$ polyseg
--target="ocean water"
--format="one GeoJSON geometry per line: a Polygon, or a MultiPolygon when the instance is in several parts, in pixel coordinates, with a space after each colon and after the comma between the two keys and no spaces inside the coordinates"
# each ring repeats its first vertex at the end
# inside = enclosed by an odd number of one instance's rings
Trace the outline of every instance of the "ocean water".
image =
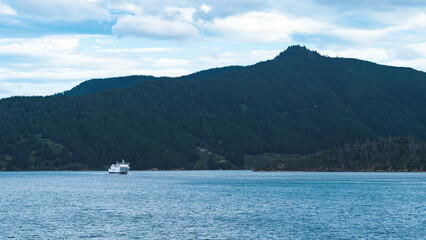
{"type": "Polygon", "coordinates": [[[426,173],[330,173],[284,172],[220,171],[132,171],[127,175],[109,175],[105,172],[0,172],[0,238],[35,239],[257,239],[426,239],[426,173]]]}

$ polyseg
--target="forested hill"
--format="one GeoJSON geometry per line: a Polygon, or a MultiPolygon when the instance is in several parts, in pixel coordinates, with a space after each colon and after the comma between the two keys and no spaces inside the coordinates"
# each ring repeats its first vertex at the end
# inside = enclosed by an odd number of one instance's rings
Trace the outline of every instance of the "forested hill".
{"type": "MultiPolygon", "coordinates": [[[[128,88],[139,83],[144,81],[155,80],[159,80],[172,79],[167,77],[163,77],[159,78],[151,76],[133,75],[134,76],[117,77],[113,78],[99,79],[93,79],[85,81],[70,90],[64,92],[61,94],[72,97],[89,94],[100,92],[112,89],[121,88],[128,88]]],[[[199,79],[207,79],[214,78],[233,72],[237,71],[244,67],[234,66],[228,66],[230,67],[214,68],[210,69],[201,71],[191,74],[179,77],[178,79],[186,80],[199,79]]]]}
{"type": "Polygon", "coordinates": [[[426,171],[426,142],[417,140],[412,137],[405,138],[401,137],[381,137],[377,140],[367,140],[363,143],[356,142],[352,144],[347,144],[343,147],[330,149],[311,155],[294,158],[285,158],[276,160],[259,167],[257,170],[272,171],[426,171]]]}
{"type": "MultiPolygon", "coordinates": [[[[274,59],[246,67],[235,67],[235,71],[231,71],[211,77],[165,78],[143,81],[127,88],[114,89],[71,97],[62,95],[46,97],[14,97],[0,101],[0,168],[10,170],[17,169],[100,169],[111,163],[124,158],[132,163],[132,169],[203,168],[197,149],[201,147],[218,156],[217,161],[230,161],[226,166],[244,167],[244,156],[265,153],[296,154],[306,154],[367,139],[377,139],[381,136],[411,136],[426,140],[426,74],[409,68],[388,67],[354,59],[324,57],[301,46],[291,46],[274,59]]],[[[207,163],[211,166],[225,166],[217,163],[207,163]]]]}

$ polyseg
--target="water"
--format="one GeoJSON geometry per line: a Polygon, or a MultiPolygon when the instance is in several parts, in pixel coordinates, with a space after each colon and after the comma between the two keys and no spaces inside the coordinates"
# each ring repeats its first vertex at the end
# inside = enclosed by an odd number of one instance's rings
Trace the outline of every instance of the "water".
{"type": "Polygon", "coordinates": [[[108,238],[117,239],[426,239],[426,173],[325,173],[225,171],[142,172],[133,171],[128,175],[109,175],[103,172],[0,172],[0,238],[37,239],[68,239],[79,238],[102,239],[108,238]]]}

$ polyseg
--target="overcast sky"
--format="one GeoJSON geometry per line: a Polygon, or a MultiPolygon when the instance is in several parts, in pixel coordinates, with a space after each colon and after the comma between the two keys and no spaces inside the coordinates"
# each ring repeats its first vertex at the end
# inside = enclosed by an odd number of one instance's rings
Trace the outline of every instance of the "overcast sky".
{"type": "Polygon", "coordinates": [[[46,95],[64,91],[87,79],[140,74],[159,76],[178,76],[209,68],[231,65],[247,65],[272,58],[290,45],[299,44],[329,56],[352,57],[389,65],[411,67],[426,72],[426,0],[420,0],[265,0],[90,0],[0,0],[0,98],[18,95],[46,95]]]}

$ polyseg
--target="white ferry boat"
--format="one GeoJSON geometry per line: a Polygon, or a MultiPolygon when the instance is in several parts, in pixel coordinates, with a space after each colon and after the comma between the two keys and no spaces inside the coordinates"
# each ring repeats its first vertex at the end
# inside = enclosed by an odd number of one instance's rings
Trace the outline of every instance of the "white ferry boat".
{"type": "Polygon", "coordinates": [[[130,169],[130,163],[128,162],[124,162],[124,158],[121,163],[117,162],[115,163],[117,164],[112,164],[108,170],[109,174],[127,174],[130,169]]]}

